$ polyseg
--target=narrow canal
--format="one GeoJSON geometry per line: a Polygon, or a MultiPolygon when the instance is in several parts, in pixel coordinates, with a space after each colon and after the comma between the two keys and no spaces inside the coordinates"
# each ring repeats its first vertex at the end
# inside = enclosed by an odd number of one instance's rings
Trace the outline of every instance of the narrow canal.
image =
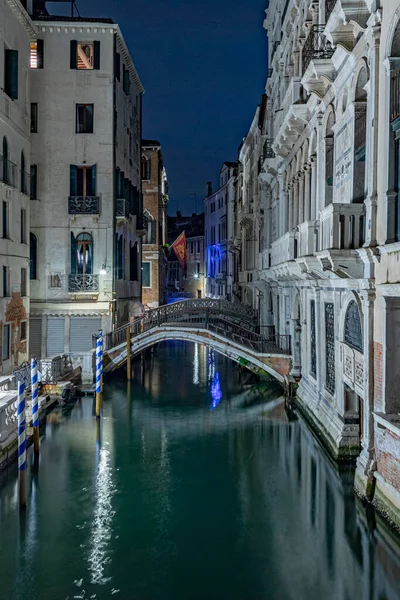
{"type": "Polygon", "coordinates": [[[287,419],[277,386],[245,385],[233,363],[203,347],[178,342],[159,345],[143,377],[139,364],[135,364],[135,380],[128,389],[122,375],[107,383],[102,424],[99,440],[92,398],[81,399],[69,414],[53,413],[48,419],[39,472],[28,471],[28,503],[26,512],[19,514],[15,467],[0,480],[0,600],[66,600],[79,599],[198,600],[212,599],[233,600],[390,600],[400,598],[400,543],[382,521],[356,501],[352,493],[353,471],[347,467],[339,474],[302,421],[287,419]]]}

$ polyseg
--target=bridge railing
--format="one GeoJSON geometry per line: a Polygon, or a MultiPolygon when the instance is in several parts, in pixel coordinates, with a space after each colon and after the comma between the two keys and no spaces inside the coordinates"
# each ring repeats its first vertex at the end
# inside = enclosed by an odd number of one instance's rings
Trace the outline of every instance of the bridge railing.
{"type": "Polygon", "coordinates": [[[133,322],[105,335],[104,339],[106,351],[126,343],[126,333],[129,326],[131,339],[147,331],[163,325],[172,325],[176,327],[183,327],[192,326],[213,331],[237,343],[261,353],[268,353],[291,354],[290,335],[277,335],[273,326],[263,328],[262,334],[256,332],[251,320],[245,326],[220,315],[218,303],[221,301],[216,300],[211,307],[208,303],[201,307],[188,301],[183,302],[180,310],[169,310],[171,305],[165,306],[146,312],[143,318],[136,318],[133,322]]]}

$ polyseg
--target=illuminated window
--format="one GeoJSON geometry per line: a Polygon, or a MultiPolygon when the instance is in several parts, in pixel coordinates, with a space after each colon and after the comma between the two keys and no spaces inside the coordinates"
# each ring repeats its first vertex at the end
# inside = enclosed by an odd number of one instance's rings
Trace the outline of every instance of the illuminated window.
{"type": "Polygon", "coordinates": [[[79,42],[75,40],[71,40],[70,61],[70,69],[87,70],[100,69],[100,41],[88,42],[79,42]]]}
{"type": "Polygon", "coordinates": [[[39,39],[30,43],[30,65],[31,69],[43,69],[44,65],[44,40],[39,39]]]}

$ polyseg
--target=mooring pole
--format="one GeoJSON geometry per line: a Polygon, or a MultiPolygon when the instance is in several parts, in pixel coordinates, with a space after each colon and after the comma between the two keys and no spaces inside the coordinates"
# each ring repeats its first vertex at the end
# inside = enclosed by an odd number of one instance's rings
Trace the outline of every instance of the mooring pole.
{"type": "Polygon", "coordinates": [[[96,345],[96,417],[100,419],[101,409],[101,383],[102,365],[102,361],[101,338],[102,334],[103,333],[99,332],[96,345]]]}
{"type": "Polygon", "coordinates": [[[129,324],[126,329],[126,335],[127,355],[127,380],[130,381],[131,379],[131,341],[130,328],[130,324],[129,324]]]}
{"type": "Polygon", "coordinates": [[[26,504],[26,429],[26,402],[25,385],[18,381],[18,407],[17,411],[18,421],[18,460],[19,482],[19,499],[20,507],[24,507],[26,504]]]}
{"type": "Polygon", "coordinates": [[[103,341],[102,330],[100,330],[99,333],[101,345],[101,381],[100,379],[101,387],[101,392],[103,393],[104,384],[103,383],[103,341]]]}
{"type": "Polygon", "coordinates": [[[33,437],[34,451],[35,455],[39,455],[40,450],[39,433],[39,412],[38,391],[38,387],[37,360],[33,359],[31,361],[31,381],[32,403],[32,415],[33,437]]]}

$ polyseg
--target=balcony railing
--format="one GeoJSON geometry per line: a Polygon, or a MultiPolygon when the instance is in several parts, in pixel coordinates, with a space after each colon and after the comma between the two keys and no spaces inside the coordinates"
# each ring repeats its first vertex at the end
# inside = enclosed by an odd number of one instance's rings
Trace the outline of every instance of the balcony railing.
{"type": "Polygon", "coordinates": [[[271,266],[275,266],[282,263],[293,260],[297,257],[297,243],[296,236],[294,232],[288,232],[282,236],[272,243],[271,250],[271,266]]]}
{"type": "Polygon", "coordinates": [[[94,275],[70,274],[68,280],[68,291],[72,293],[93,292],[99,292],[99,275],[94,275]]]}
{"type": "Polygon", "coordinates": [[[6,159],[2,156],[0,156],[0,181],[4,183],[13,187],[17,187],[17,171],[18,173],[17,165],[6,159]]]}
{"type": "Polygon", "coordinates": [[[400,117],[400,70],[392,72],[390,79],[391,88],[390,89],[390,116],[391,122],[395,120],[400,117]]]}
{"type": "Polygon", "coordinates": [[[299,242],[299,257],[304,256],[309,256],[315,253],[318,249],[319,225],[317,221],[307,221],[299,224],[299,232],[298,236],[299,242]]]}
{"type": "Polygon", "coordinates": [[[26,172],[21,170],[20,173],[20,189],[23,194],[30,196],[30,174],[26,172]]]}
{"type": "Polygon", "coordinates": [[[116,201],[116,217],[123,218],[128,218],[129,216],[130,209],[129,202],[123,198],[118,198],[116,201]]]}
{"type": "Polygon", "coordinates": [[[68,214],[92,214],[99,215],[99,196],[70,196],[68,203],[68,214]]]}
{"type": "Polygon", "coordinates": [[[365,239],[365,208],[364,204],[359,204],[349,203],[343,204],[335,203],[327,206],[321,213],[321,250],[334,249],[356,249],[363,246],[365,239]]]}
{"type": "Polygon", "coordinates": [[[307,69],[311,61],[311,60],[326,59],[330,58],[333,54],[334,51],[330,43],[323,34],[325,25],[313,25],[307,38],[304,44],[302,57],[303,61],[303,74],[307,69]]]}
{"type": "Polygon", "coordinates": [[[330,16],[336,4],[337,0],[326,0],[325,3],[325,23],[327,23],[330,16]]]}

